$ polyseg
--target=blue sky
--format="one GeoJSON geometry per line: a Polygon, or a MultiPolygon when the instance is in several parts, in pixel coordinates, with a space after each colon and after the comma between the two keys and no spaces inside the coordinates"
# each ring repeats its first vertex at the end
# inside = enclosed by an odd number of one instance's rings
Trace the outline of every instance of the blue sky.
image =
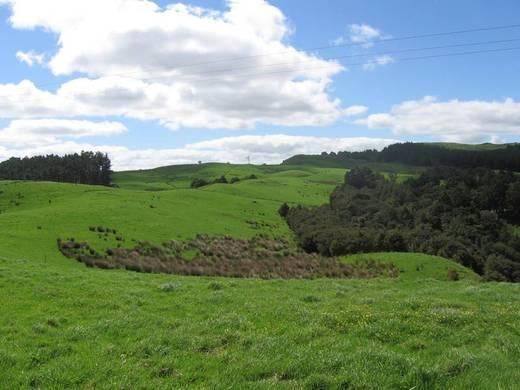
{"type": "Polygon", "coordinates": [[[170,163],[217,160],[239,162],[252,155],[255,162],[277,162],[291,154],[382,146],[394,141],[518,142],[520,138],[519,50],[407,61],[408,57],[493,49],[520,48],[520,27],[408,40],[385,40],[417,35],[518,24],[520,2],[512,0],[478,0],[438,1],[330,0],[325,2],[285,0],[189,0],[174,13],[166,11],[175,1],[144,1],[146,7],[137,0],[0,0],[0,107],[0,159],[13,155],[68,152],[87,147],[108,151],[119,169],[148,167],[170,163]],[[495,41],[507,42],[396,54],[390,54],[400,50],[495,41]],[[227,81],[225,77],[240,74],[234,67],[246,66],[248,75],[227,81]],[[344,44],[324,50],[310,50],[336,42],[344,44]],[[270,77],[267,69],[283,69],[284,73],[270,77]],[[350,55],[355,57],[338,60],[346,69],[329,59],[350,55]],[[179,72],[178,64],[197,64],[179,72]],[[211,73],[228,68],[228,73],[211,73]],[[116,19],[117,29],[108,21],[116,19]],[[190,81],[207,73],[200,81],[190,81]],[[26,79],[35,85],[22,84],[26,79]],[[74,82],[89,77],[84,83],[74,82]]]}

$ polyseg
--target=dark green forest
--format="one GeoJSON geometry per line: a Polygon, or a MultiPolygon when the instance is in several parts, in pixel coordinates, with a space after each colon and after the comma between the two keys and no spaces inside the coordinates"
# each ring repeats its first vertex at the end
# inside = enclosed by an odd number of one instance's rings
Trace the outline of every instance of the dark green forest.
{"type": "Polygon", "coordinates": [[[441,167],[429,169],[419,176],[400,184],[394,176],[389,179],[367,168],[356,168],[346,174],[344,183],[331,194],[329,204],[313,208],[282,206],[279,211],[296,235],[299,244],[306,252],[314,252],[329,256],[386,251],[400,251],[419,252],[447,257],[473,269],[488,280],[520,281],[520,238],[515,235],[510,224],[520,222],[520,178],[512,172],[498,171],[483,168],[467,169],[441,167]]]}
{"type": "Polygon", "coordinates": [[[63,156],[53,155],[18,158],[12,158],[4,162],[0,163],[0,180],[20,180],[49,181],[97,185],[111,185],[111,162],[107,155],[99,152],[82,152],[79,154],[71,154],[63,156]]]}
{"type": "Polygon", "coordinates": [[[371,150],[360,152],[339,152],[323,153],[319,155],[298,155],[285,160],[282,164],[290,164],[320,163],[324,165],[339,166],[349,168],[358,163],[368,162],[375,163],[397,163],[414,166],[430,167],[437,166],[450,166],[464,168],[480,167],[494,169],[520,171],[520,144],[509,144],[502,147],[478,150],[473,149],[451,148],[438,144],[414,143],[400,143],[388,146],[381,151],[371,150]]]}

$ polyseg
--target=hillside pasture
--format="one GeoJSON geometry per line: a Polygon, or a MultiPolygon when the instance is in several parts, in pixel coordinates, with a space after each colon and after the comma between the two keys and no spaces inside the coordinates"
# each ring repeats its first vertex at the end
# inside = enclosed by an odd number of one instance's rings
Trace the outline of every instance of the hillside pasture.
{"type": "Polygon", "coordinates": [[[395,388],[438,389],[451,388],[514,388],[520,381],[520,285],[480,282],[474,274],[449,260],[414,254],[368,254],[360,256],[378,261],[395,263],[401,270],[399,278],[352,279],[270,280],[169,275],[90,268],[58,253],[57,238],[86,241],[100,251],[115,247],[132,248],[139,239],[159,243],[169,240],[185,241],[201,233],[248,239],[260,234],[292,241],[291,233],[277,212],[281,201],[310,205],[326,203],[331,189],[343,180],[344,169],[295,167],[229,167],[225,164],[216,166],[195,166],[116,174],[117,188],[50,183],[0,182],[0,388],[255,388],[366,389],[395,388]],[[258,179],[189,190],[191,179],[204,175],[212,179],[231,172],[237,176],[258,175],[258,179]],[[458,282],[448,278],[448,270],[454,268],[460,275],[458,282]]]}

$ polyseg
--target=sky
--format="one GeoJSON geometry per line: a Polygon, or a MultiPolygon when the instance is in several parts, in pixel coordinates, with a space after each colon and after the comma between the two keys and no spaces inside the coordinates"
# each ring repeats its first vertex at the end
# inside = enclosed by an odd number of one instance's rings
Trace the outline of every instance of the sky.
{"type": "Polygon", "coordinates": [[[150,168],[165,165],[215,161],[237,163],[277,163],[295,154],[350,150],[379,149],[396,142],[520,142],[520,3],[516,0],[442,0],[432,1],[400,0],[331,0],[320,2],[309,0],[187,0],[181,3],[168,0],[0,0],[0,161],[12,157],[97,150],[108,153],[116,170],[150,168]]]}

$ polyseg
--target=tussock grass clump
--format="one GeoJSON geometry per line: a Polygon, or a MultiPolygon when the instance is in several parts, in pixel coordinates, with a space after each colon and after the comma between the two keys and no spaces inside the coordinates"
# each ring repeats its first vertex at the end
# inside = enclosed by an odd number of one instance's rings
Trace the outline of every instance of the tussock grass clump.
{"type": "Polygon", "coordinates": [[[371,278],[380,276],[397,277],[400,271],[392,264],[386,264],[369,260],[349,264],[341,262],[336,258],[306,253],[291,246],[286,240],[257,237],[250,240],[241,240],[228,237],[212,237],[200,235],[193,240],[185,242],[177,241],[168,241],[159,246],[143,241],[139,242],[133,249],[121,248],[107,249],[102,256],[86,243],[58,240],[59,249],[67,257],[74,258],[90,267],[109,269],[121,268],[137,272],[154,273],[166,273],[197,276],[216,276],[241,278],[286,279],[295,278],[299,279],[328,278],[371,278]]]}
{"type": "Polygon", "coordinates": [[[448,280],[453,281],[458,281],[460,278],[460,276],[457,270],[453,269],[449,269],[448,272],[448,280]]]}
{"type": "Polygon", "coordinates": [[[173,283],[169,282],[171,283],[166,283],[160,286],[159,289],[163,292],[172,292],[178,289],[179,287],[179,285],[175,283],[173,283]]]}

